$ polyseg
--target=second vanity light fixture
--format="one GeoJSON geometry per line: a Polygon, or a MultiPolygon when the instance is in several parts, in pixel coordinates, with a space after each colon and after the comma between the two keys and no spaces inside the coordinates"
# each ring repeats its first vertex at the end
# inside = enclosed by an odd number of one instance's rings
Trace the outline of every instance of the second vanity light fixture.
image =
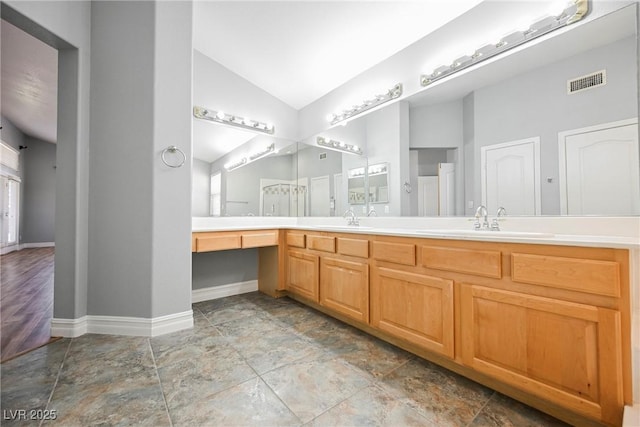
{"type": "Polygon", "coordinates": [[[345,152],[352,154],[362,155],[363,153],[362,149],[359,146],[345,143],[327,138],[318,136],[316,140],[317,145],[328,148],[333,150],[345,152]]]}
{"type": "Polygon", "coordinates": [[[194,117],[201,119],[233,126],[269,134],[273,134],[275,131],[275,127],[268,123],[262,122],[225,113],[221,111],[215,111],[199,106],[194,106],[193,111],[194,117]]]}
{"type": "Polygon", "coordinates": [[[348,109],[343,110],[342,112],[330,114],[328,117],[329,122],[333,125],[353,117],[373,108],[397,98],[401,96],[404,88],[400,82],[385,93],[377,95],[370,99],[362,101],[360,104],[355,105],[348,109]]]}
{"type": "Polygon", "coordinates": [[[488,44],[479,48],[471,55],[466,55],[458,58],[450,65],[443,65],[437,68],[430,74],[425,74],[421,76],[420,81],[422,86],[427,86],[439,80],[471,66],[479,63],[499,54],[509,50],[557,29],[564,27],[580,20],[586,15],[589,9],[588,0],[574,0],[568,7],[564,9],[560,15],[545,17],[532,24],[527,30],[514,32],[504,37],[496,44],[488,44]]]}
{"type": "Polygon", "coordinates": [[[228,172],[234,170],[267,156],[275,151],[275,143],[272,143],[263,149],[250,153],[247,157],[243,157],[239,159],[233,160],[223,165],[228,172]]]}

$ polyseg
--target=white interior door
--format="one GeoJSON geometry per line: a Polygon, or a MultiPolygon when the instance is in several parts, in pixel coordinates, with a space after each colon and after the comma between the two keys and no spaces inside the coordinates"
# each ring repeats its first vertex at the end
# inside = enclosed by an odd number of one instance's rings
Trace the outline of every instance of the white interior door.
{"type": "Polygon", "coordinates": [[[330,199],[329,176],[311,178],[310,183],[310,216],[330,216],[330,199]]]}
{"type": "Polygon", "coordinates": [[[18,242],[19,199],[20,181],[4,176],[0,176],[0,199],[2,203],[0,213],[0,247],[16,245],[18,242]]]}
{"type": "Polygon", "coordinates": [[[418,216],[438,216],[438,176],[418,176],[418,216]]]}
{"type": "Polygon", "coordinates": [[[342,173],[334,174],[334,204],[335,204],[334,208],[335,216],[341,216],[345,210],[344,207],[344,199],[346,194],[346,190],[343,187],[342,173]]]}
{"type": "Polygon", "coordinates": [[[638,138],[638,119],[632,119],[585,128],[577,129],[559,133],[559,146],[560,172],[559,176],[561,203],[561,213],[569,215],[640,215],[640,184],[638,138]]]}
{"type": "Polygon", "coordinates": [[[540,200],[540,146],[538,137],[481,147],[481,174],[483,203],[492,214],[500,207],[504,207],[510,215],[535,215],[541,213],[540,200]]]}
{"type": "Polygon", "coordinates": [[[438,196],[439,216],[451,216],[455,215],[455,163],[440,163],[438,166],[438,196]]]}

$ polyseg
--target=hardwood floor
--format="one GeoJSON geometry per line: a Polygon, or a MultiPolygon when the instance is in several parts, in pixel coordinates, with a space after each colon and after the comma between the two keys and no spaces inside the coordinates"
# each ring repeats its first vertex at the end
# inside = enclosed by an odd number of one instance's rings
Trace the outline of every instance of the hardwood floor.
{"type": "Polygon", "coordinates": [[[48,343],[51,339],[50,328],[53,312],[54,248],[33,248],[9,253],[0,257],[0,280],[1,284],[0,293],[0,358],[3,362],[27,351],[48,343]]]}

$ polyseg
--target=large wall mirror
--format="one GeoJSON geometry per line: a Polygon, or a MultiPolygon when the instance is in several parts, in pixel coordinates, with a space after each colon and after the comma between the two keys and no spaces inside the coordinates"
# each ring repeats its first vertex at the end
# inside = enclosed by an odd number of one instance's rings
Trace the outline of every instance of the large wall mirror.
{"type": "Polygon", "coordinates": [[[372,207],[381,215],[433,216],[472,215],[480,204],[486,205],[492,215],[502,206],[511,215],[639,215],[640,211],[640,183],[638,143],[638,80],[636,4],[593,20],[570,27],[553,36],[535,41],[505,57],[441,80],[417,94],[319,135],[364,147],[364,155],[341,154],[344,172],[386,163],[388,190],[382,190],[373,173],[364,174],[364,207],[361,198],[351,200],[358,190],[355,182],[343,188],[344,193],[331,196],[352,204],[356,212],[369,212],[372,207]]]}
{"type": "Polygon", "coordinates": [[[192,216],[279,216],[290,217],[305,216],[307,207],[308,182],[298,182],[297,177],[297,144],[293,141],[233,128],[222,124],[194,121],[194,132],[199,137],[194,139],[192,216]]]}
{"type": "Polygon", "coordinates": [[[434,83],[417,94],[298,142],[271,137],[195,120],[194,129],[193,191],[203,195],[193,204],[193,216],[341,216],[350,209],[358,215],[423,216],[471,216],[480,204],[486,205],[492,216],[501,206],[511,215],[640,215],[640,181],[638,145],[638,83],[636,3],[602,17],[574,25],[516,49],[504,58],[497,58],[434,83]],[[261,158],[231,169],[224,166],[263,151],[272,144],[274,149],[261,158]],[[218,148],[211,148],[209,141],[219,141],[218,148]],[[197,141],[208,141],[207,147],[197,141]]]}

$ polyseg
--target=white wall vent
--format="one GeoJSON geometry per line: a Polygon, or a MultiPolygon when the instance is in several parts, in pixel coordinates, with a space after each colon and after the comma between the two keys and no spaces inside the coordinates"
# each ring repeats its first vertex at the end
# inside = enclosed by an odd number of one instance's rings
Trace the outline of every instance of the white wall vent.
{"type": "Polygon", "coordinates": [[[606,84],[606,70],[602,70],[590,74],[572,79],[567,81],[567,93],[572,94],[586,90],[595,88],[606,84]]]}

